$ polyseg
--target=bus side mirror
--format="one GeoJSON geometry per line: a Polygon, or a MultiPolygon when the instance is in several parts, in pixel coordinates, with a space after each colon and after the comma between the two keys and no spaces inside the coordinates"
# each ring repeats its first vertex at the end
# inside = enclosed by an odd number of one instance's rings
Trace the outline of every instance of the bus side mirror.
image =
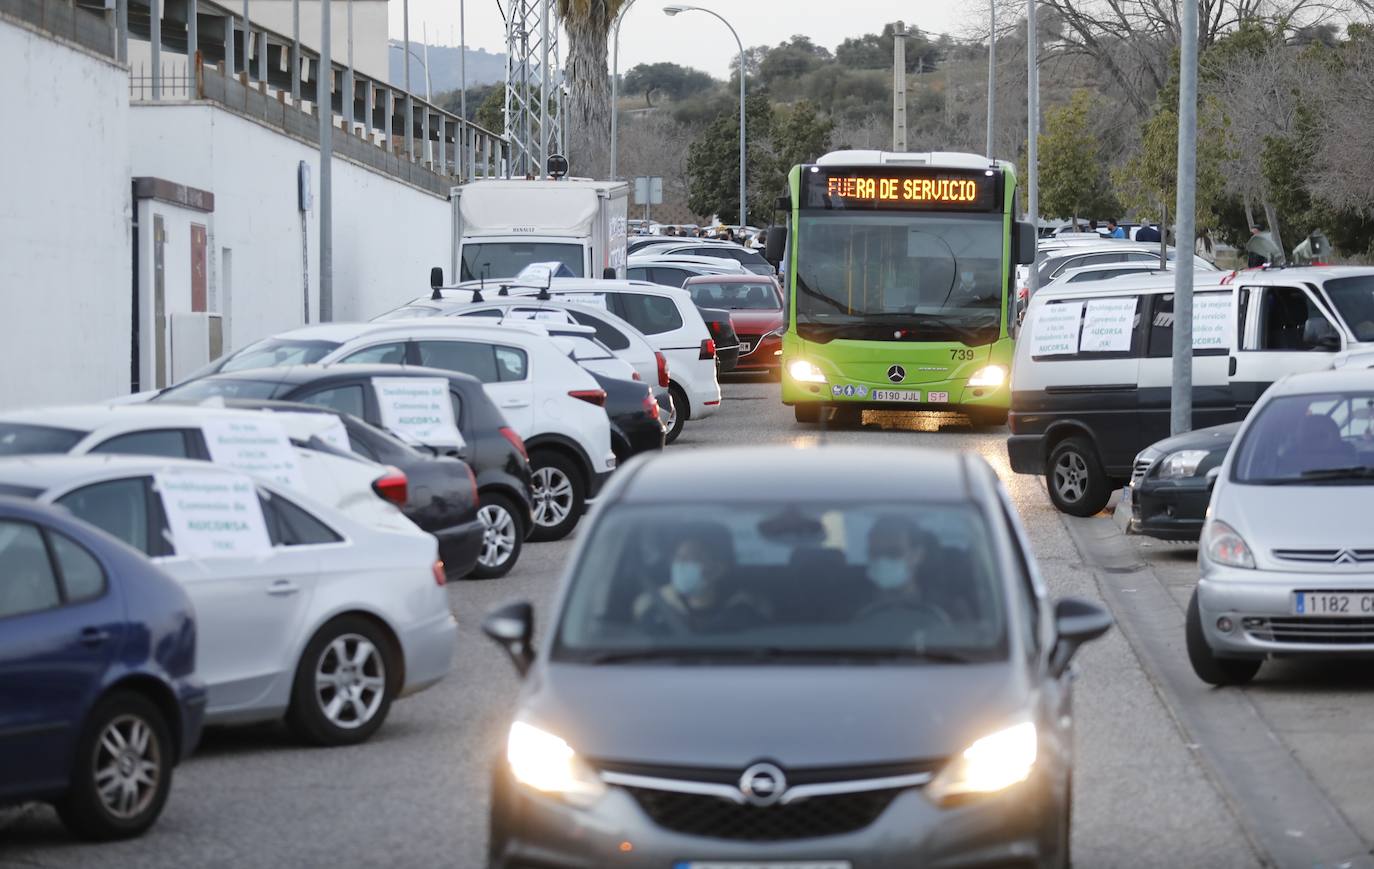
{"type": "Polygon", "coordinates": [[[786,236],[786,227],[772,226],[768,228],[765,249],[764,258],[776,268],[779,267],[785,254],[786,236]]]}
{"type": "Polygon", "coordinates": [[[1014,225],[1013,246],[1014,261],[1018,265],[1029,265],[1034,263],[1037,250],[1037,230],[1034,223],[1025,221],[1016,221],[1014,225]]]}

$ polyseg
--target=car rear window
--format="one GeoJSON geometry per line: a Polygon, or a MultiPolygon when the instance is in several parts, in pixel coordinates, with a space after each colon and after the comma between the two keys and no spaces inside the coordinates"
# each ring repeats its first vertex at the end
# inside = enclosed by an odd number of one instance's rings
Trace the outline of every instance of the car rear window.
{"type": "Polygon", "coordinates": [[[623,317],[643,333],[647,335],[660,334],[683,328],[683,321],[675,303],[671,298],[644,293],[619,293],[619,299],[623,317]]]}
{"type": "Polygon", "coordinates": [[[12,456],[42,454],[65,454],[88,433],[86,432],[58,427],[13,423],[0,423],[0,456],[12,456]]]}

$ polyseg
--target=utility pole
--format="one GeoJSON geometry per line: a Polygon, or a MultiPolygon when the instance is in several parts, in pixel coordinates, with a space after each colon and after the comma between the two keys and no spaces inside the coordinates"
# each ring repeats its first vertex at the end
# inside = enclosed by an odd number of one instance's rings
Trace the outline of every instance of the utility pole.
{"type": "MultiPolygon", "coordinates": [[[[1027,94],[1028,114],[1027,167],[1027,204],[1028,218],[1036,227],[1037,240],[1039,232],[1038,177],[1039,95],[1038,70],[1038,35],[1036,19],[1037,0],[1027,0],[1027,64],[1028,86],[1027,94]]],[[[1028,293],[1032,295],[1038,290],[1038,269],[1032,266],[1029,271],[1028,293]]]]}
{"type": "Polygon", "coordinates": [[[542,0],[540,47],[541,51],[540,122],[540,152],[539,163],[536,169],[536,177],[543,177],[546,171],[549,153],[549,126],[550,80],[549,69],[550,55],[549,34],[550,0],[542,0]]]}
{"type": "MultiPolygon", "coordinates": [[[[1177,257],[1174,278],[1173,371],[1171,402],[1171,434],[1180,434],[1192,430],[1193,284],[1194,271],[1191,264],[1195,232],[1198,30],[1198,0],[1182,0],[1178,144],[1177,149],[1176,247],[1177,257]]],[[[1161,240],[1167,236],[1166,222],[1160,228],[1161,240]]]]}
{"type": "Polygon", "coordinates": [[[465,26],[465,0],[459,0],[460,14],[459,34],[460,48],[459,64],[460,68],[460,114],[466,124],[467,118],[465,59],[466,55],[465,26]]]}
{"type": "Polygon", "coordinates": [[[894,28],[893,111],[893,150],[898,153],[907,151],[907,125],[906,114],[907,92],[906,87],[905,32],[904,25],[894,28]]]}
{"type": "Polygon", "coordinates": [[[329,322],[333,320],[332,285],[332,112],[331,5],[331,0],[321,0],[321,42],[319,66],[316,84],[316,108],[319,124],[320,169],[319,224],[319,322],[329,322]]]}
{"type": "Polygon", "coordinates": [[[413,101],[410,77],[411,57],[411,45],[409,33],[409,0],[403,0],[403,52],[404,74],[403,84],[405,92],[405,131],[406,155],[411,161],[415,161],[415,156],[413,136],[413,101]]]}
{"type": "Polygon", "coordinates": [[[995,106],[995,71],[996,67],[995,54],[996,30],[996,0],[990,0],[990,30],[988,50],[988,84],[987,107],[986,150],[988,159],[992,160],[994,156],[994,148],[993,137],[995,106]]]}
{"type": "Polygon", "coordinates": [[[298,110],[301,100],[301,61],[300,38],[300,0],[292,0],[292,30],[291,73],[292,103],[298,110]]]}

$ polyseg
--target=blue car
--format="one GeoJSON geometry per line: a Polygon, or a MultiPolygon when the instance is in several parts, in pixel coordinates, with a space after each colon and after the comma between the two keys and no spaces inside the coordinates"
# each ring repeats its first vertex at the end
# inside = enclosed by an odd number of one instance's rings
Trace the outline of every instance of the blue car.
{"type": "Polygon", "coordinates": [[[133,549],[60,509],[0,496],[0,772],[0,804],[33,801],[52,802],[69,830],[87,839],[113,839],[139,835],[157,819],[170,791],[173,767],[195,747],[200,735],[206,700],[205,688],[195,676],[196,626],[191,602],[181,587],[133,549]]]}

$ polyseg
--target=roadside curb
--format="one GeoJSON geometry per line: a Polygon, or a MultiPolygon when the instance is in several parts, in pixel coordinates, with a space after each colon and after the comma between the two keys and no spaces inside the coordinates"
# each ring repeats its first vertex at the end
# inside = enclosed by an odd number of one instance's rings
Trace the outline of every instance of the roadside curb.
{"type": "Polygon", "coordinates": [[[1197,679],[1188,662],[1183,632],[1184,612],[1149,565],[1139,559],[1115,523],[1104,518],[1079,519],[1063,516],[1062,521],[1076,549],[1097,580],[1097,586],[1154,689],[1218,793],[1223,797],[1260,864],[1281,867],[1374,867],[1369,847],[1267,722],[1243,689],[1214,689],[1197,679]]]}

